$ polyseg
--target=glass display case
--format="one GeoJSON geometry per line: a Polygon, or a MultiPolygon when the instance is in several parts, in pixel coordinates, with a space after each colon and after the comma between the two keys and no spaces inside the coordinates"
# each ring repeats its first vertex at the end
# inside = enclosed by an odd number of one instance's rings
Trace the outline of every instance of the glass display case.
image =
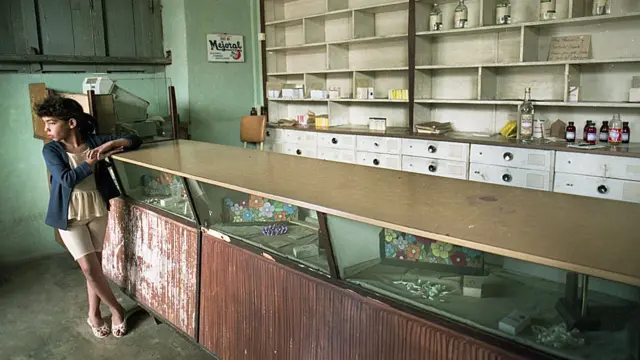
{"type": "Polygon", "coordinates": [[[582,275],[509,257],[497,255],[339,217],[324,214],[264,196],[237,191],[115,160],[115,173],[124,194],[130,198],[176,216],[231,239],[231,243],[249,248],[255,252],[275,255],[275,260],[297,270],[303,267],[322,277],[335,277],[333,283],[387,300],[395,306],[408,305],[419,313],[433,314],[561,358],[587,360],[640,360],[640,287],[582,275]]]}
{"type": "Polygon", "coordinates": [[[558,269],[500,256],[328,215],[328,229],[340,274],[348,282],[399,301],[564,358],[575,359],[638,359],[638,312],[640,308],[640,288],[605,280],[581,276],[558,269]],[[582,287],[578,284],[587,279],[586,308],[582,317],[582,287]]]}
{"type": "Polygon", "coordinates": [[[329,274],[329,268],[326,249],[322,246],[319,240],[318,221],[316,212],[269,198],[240,192],[204,183],[188,181],[200,220],[205,228],[221,233],[231,238],[271,252],[324,274],[329,274]]]}
{"type": "Polygon", "coordinates": [[[190,222],[195,222],[195,214],[187,193],[183,178],[152,169],[118,161],[114,161],[115,169],[114,174],[119,180],[118,186],[124,195],[139,202],[164,211],[190,222]]]}

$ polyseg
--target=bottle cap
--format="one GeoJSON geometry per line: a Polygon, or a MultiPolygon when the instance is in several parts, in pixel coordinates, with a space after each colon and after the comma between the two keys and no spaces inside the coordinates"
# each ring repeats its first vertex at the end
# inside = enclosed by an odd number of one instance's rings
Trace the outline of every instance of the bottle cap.
{"type": "Polygon", "coordinates": [[[568,124],[570,125],[574,125],[574,122],[573,121],[569,121],[568,124]]]}
{"type": "Polygon", "coordinates": [[[623,122],[623,125],[627,125],[630,123],[628,122],[623,122]]]}

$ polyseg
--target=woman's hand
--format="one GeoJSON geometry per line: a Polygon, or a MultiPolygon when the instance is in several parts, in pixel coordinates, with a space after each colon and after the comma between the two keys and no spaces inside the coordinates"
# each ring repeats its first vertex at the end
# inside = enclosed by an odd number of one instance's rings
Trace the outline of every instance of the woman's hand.
{"type": "Polygon", "coordinates": [[[91,150],[88,157],[91,160],[100,161],[112,155],[123,151],[124,147],[128,146],[129,144],[128,140],[122,139],[111,141],[102,145],[91,150]]]}

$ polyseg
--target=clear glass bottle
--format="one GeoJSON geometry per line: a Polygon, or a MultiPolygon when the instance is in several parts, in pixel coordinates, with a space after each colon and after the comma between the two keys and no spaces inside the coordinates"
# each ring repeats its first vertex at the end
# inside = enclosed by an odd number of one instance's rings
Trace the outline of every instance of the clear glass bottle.
{"type": "Polygon", "coordinates": [[[622,143],[623,135],[623,124],[620,118],[620,114],[614,114],[613,118],[609,127],[608,142],[611,145],[618,145],[622,143]]]}
{"type": "Polygon", "coordinates": [[[442,30],[443,24],[443,17],[442,12],[438,5],[439,4],[434,3],[430,13],[429,23],[429,27],[430,31],[437,31],[442,30]]]}
{"type": "Polygon", "coordinates": [[[496,5],[496,24],[498,25],[511,24],[511,5],[510,0],[500,0],[496,5]]]}
{"type": "Polygon", "coordinates": [[[526,141],[530,141],[533,136],[533,129],[534,115],[535,113],[533,104],[531,101],[531,88],[525,88],[525,96],[523,101],[520,107],[519,114],[519,139],[526,141]]]}
{"type": "Polygon", "coordinates": [[[609,15],[611,12],[610,3],[609,5],[609,0],[593,0],[592,15],[596,16],[601,15],[609,15]]]}
{"type": "Polygon", "coordinates": [[[466,28],[468,25],[468,9],[466,5],[464,4],[464,0],[460,0],[459,5],[455,8],[454,17],[454,28],[458,29],[462,28],[466,28]]]}
{"type": "Polygon", "coordinates": [[[555,20],[556,18],[556,0],[540,0],[540,20],[555,20]]]}

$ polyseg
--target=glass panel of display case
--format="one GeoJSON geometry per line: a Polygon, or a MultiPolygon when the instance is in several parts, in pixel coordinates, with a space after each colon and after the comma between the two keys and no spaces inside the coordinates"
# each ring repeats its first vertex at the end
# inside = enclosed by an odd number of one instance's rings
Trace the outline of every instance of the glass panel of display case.
{"type": "Polygon", "coordinates": [[[152,206],[191,221],[195,221],[194,213],[187,194],[182,178],[174,175],[132,164],[114,160],[115,169],[121,183],[119,186],[122,193],[133,199],[152,206]]]}
{"type": "Polygon", "coordinates": [[[205,227],[233,238],[280,255],[328,275],[329,269],[326,251],[319,241],[317,214],[310,210],[265,197],[253,195],[191,180],[187,180],[193,196],[195,207],[201,221],[205,227]]]}
{"type": "Polygon", "coordinates": [[[564,358],[609,360],[618,359],[638,359],[640,339],[640,287],[572,273],[559,269],[501,256],[328,215],[329,232],[340,274],[348,281],[380,294],[457,321],[564,358]],[[582,285],[585,278],[588,282],[584,316],[582,310],[582,285]]]}

